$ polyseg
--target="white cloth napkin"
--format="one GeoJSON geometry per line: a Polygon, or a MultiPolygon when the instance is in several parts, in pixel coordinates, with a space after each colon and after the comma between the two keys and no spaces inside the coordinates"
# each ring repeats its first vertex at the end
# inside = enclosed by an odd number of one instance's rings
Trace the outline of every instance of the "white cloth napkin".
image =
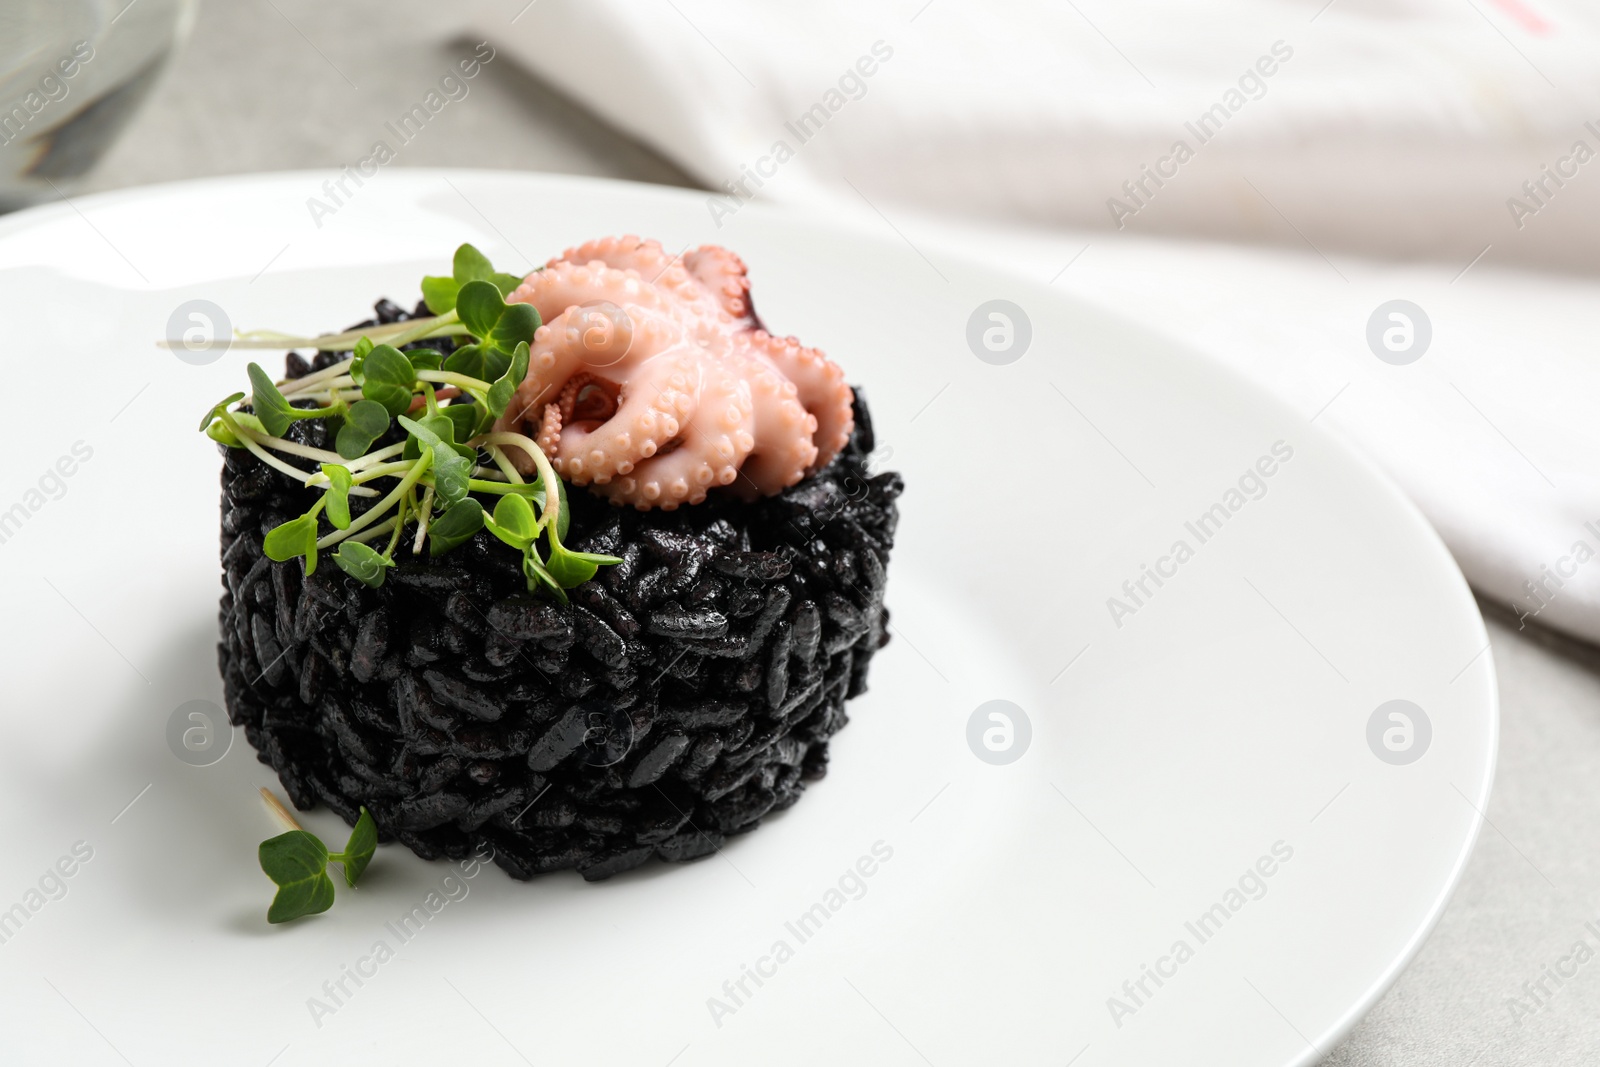
{"type": "Polygon", "coordinates": [[[891,6],[832,0],[793,5],[754,0],[484,0],[475,14],[478,31],[601,117],[658,149],[722,194],[706,198],[713,224],[753,197],[848,211],[930,249],[958,248],[1101,302],[1205,352],[1351,441],[1391,474],[1432,520],[1477,589],[1542,622],[1600,642],[1600,433],[1591,414],[1600,394],[1600,283],[1510,268],[1516,263],[1600,269],[1600,12],[1593,4],[1487,0],[1068,3],[1039,0],[911,0],[891,6]],[[1368,318],[1393,298],[1421,306],[1434,336],[1421,360],[1401,367],[1379,359],[1367,344],[1368,318]],[[1280,250],[1180,242],[1177,235],[1276,242],[1280,250]],[[1378,256],[1423,258],[1417,266],[1383,265],[1378,256]]]}

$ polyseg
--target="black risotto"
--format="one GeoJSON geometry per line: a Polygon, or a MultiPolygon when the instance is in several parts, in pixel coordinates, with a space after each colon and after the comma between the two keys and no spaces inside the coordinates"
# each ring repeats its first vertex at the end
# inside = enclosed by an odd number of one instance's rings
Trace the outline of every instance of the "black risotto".
{"type": "MultiPolygon", "coordinates": [[[[676,862],[702,857],[798,799],[806,784],[826,774],[829,738],[846,724],[845,702],[865,690],[870,658],[888,641],[884,588],[902,483],[896,473],[866,474],[874,437],[866,404],[856,393],[854,439],[827,468],[780,495],[751,504],[715,500],[669,512],[614,508],[579,489],[570,494],[572,547],[624,558],[572,592],[570,606],[528,594],[516,554],[485,531],[437,560],[403,547],[383,587],[372,590],[341,572],[326,555],[310,577],[299,560],[273,564],[261,550],[265,532],[308,509],[316,494],[240,449],[223,448],[221,541],[225,591],[221,597],[219,659],[229,713],[301,810],[323,803],[352,824],[366,805],[385,840],[397,839],[428,860],[485,851],[519,880],[567,867],[598,880],[657,858],[676,862]]],[[[324,419],[295,422],[289,436],[314,447],[332,448],[324,419]]],[[[291,378],[346,357],[323,352],[314,364],[289,356],[291,378]]],[[[382,300],[370,325],[416,315],[382,300]]]]}

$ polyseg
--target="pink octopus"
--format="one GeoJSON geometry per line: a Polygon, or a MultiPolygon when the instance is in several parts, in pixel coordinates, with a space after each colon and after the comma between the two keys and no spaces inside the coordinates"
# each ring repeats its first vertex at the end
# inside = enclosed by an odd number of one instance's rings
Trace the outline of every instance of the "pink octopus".
{"type": "MultiPolygon", "coordinates": [[[[840,369],[819,351],[767,333],[753,312],[745,264],[727,249],[709,245],[672,258],[658,242],[630,236],[592,241],[566,252],[526,278],[507,300],[533,304],[544,323],[533,336],[528,373],[497,429],[532,431],[558,474],[619,504],[668,510],[701,501],[719,485],[746,499],[777,493],[827,464],[844,447],[853,429],[852,393],[840,369]]],[[[512,459],[529,474],[532,464],[519,454],[512,459]]]]}

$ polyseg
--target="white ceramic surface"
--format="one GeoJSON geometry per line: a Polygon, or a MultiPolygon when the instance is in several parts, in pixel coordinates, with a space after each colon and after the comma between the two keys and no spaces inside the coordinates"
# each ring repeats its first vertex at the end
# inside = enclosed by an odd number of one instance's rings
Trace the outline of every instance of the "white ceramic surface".
{"type": "MultiPolygon", "coordinates": [[[[0,947],[0,1027],[9,1062],[107,1064],[541,1063],[1180,1064],[1275,1067],[1315,1062],[1387,987],[1438,918],[1473,842],[1490,789],[1498,731],[1493,667],[1470,593],[1435,535],[1391,485],[1310,423],[1129,324],[989,270],[925,257],[888,227],[869,236],[749,205],[716,228],[699,194],[506,172],[389,170],[316,220],[307,206],[328,175],[290,172],[89,197],[0,220],[0,287],[13,392],[0,475],[0,517],[23,505],[0,547],[0,909],[23,905],[0,947]],[[745,256],[768,324],[828,350],[869,393],[884,461],[908,481],[890,585],[894,635],[833,749],[832,772],[793,808],[704,862],[640,870],[596,886],[564,874],[525,884],[381,850],[364,884],[322,917],[269,929],[255,845],[273,832],[253,794],[274,779],[241,738],[214,766],[190,767],[168,751],[166,721],[185,700],[222,698],[215,670],[217,454],[193,429],[201,412],[244,380],[240,351],[198,368],[154,347],[175,307],[194,297],[216,302],[236,325],[318,332],[358,320],[379,294],[408,302],[462,239],[478,243],[505,269],[527,268],[580,239],[619,231],[657,235],[668,247],[723,241],[745,256]],[[981,362],[965,339],[973,310],[997,297],[1021,306],[1032,325],[1030,348],[1008,366],[981,362]],[[1030,747],[1006,766],[979,760],[966,740],[972,712],[994,699],[1013,701],[1032,723],[1030,747]],[[1433,735],[1422,758],[1395,766],[1368,747],[1368,719],[1392,698],[1424,708],[1433,735]],[[446,903],[405,943],[387,926],[433,893],[446,903]],[[1220,502],[1227,517],[1203,543],[1186,525],[1220,502]],[[59,883],[45,873],[78,844],[93,855],[59,883]],[[789,926],[819,903],[827,916],[804,941],[789,926]],[[1277,445],[1272,475],[1231,488],[1277,445]],[[1132,599],[1146,564],[1168,573],[1132,599]],[[1193,557],[1160,563],[1182,539],[1193,557]],[[394,958],[366,963],[381,940],[394,958]]],[[[334,840],[345,828],[321,810],[304,822],[334,840]]]]}

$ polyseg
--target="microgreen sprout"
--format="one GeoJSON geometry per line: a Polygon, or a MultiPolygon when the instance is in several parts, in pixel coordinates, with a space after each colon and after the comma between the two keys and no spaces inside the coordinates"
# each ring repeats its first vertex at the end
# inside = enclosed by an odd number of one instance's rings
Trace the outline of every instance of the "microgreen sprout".
{"type": "Polygon", "coordinates": [[[262,842],[258,849],[258,860],[263,871],[278,888],[267,914],[268,921],[275,924],[326,911],[332,906],[335,894],[334,884],[326,870],[329,861],[340,863],[347,886],[354,887],[372,859],[377,846],[377,828],[368,810],[363,806],[343,852],[331,853],[321,840],[301,827],[279,800],[263,788],[260,793],[272,816],[287,828],[285,832],[262,842]]]}
{"type": "Polygon", "coordinates": [[[452,265],[453,271],[450,277],[424,276],[421,287],[423,296],[429,309],[437,316],[456,310],[460,289],[471,281],[486,281],[491,283],[504,295],[508,295],[520,285],[522,279],[515,275],[495,271],[488,258],[470,244],[463,244],[456,250],[452,265]]]}
{"type": "MultiPolygon", "coordinates": [[[[257,364],[248,365],[251,394],[236,393],[211,408],[200,425],[207,436],[229,448],[241,448],[321,495],[306,512],[268,531],[262,549],[275,562],[304,558],[306,574],[314,573],[321,551],[332,550],[334,563],[345,573],[374,589],[382,585],[410,526],[415,527],[410,549],[439,557],[485,530],[522,555],[522,570],[530,591],[543,591],[564,602],[567,591],[593,578],[599,566],[621,562],[614,556],[572,551],[562,543],[570,523],[565,488],[536,442],[524,435],[494,428],[529,370],[530,345],[541,319],[530,303],[505,303],[522,279],[496,270],[480,251],[465,243],[455,252],[452,275],[423,278],[423,297],[436,316],[310,339],[263,331],[244,335],[239,347],[300,347],[350,352],[349,358],[295,379],[276,382],[257,364]],[[334,452],[311,447],[286,437],[295,421],[332,419],[334,452]],[[403,346],[443,336],[464,340],[446,356],[436,349],[403,346]],[[528,458],[538,476],[529,483],[507,455],[508,449],[528,458]],[[295,466],[283,456],[313,461],[313,470],[295,466]]],[[[283,869],[314,866],[316,852],[301,842],[284,848],[283,869]]]]}

